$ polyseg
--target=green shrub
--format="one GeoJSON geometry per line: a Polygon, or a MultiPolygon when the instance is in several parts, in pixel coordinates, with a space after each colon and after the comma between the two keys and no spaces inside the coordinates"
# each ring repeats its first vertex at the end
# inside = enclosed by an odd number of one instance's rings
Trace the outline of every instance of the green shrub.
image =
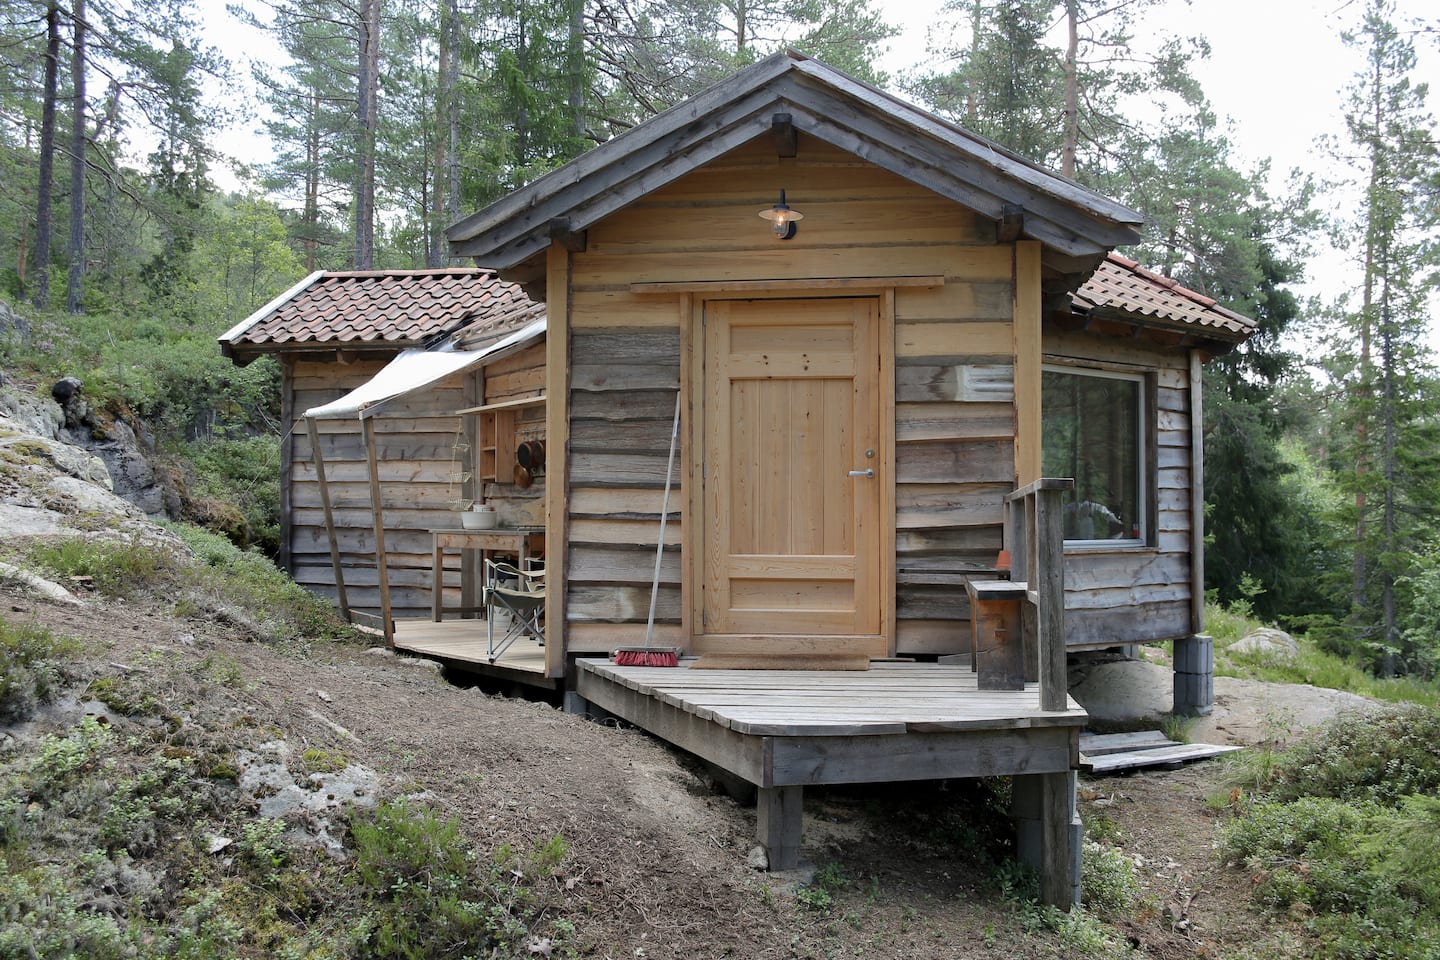
{"type": "Polygon", "coordinates": [[[456,823],[439,819],[433,811],[403,803],[381,805],[372,816],[351,824],[356,856],[354,876],[370,906],[362,933],[366,946],[365,955],[386,960],[437,960],[501,952],[517,943],[528,930],[518,915],[531,899],[506,861],[481,865],[461,839],[456,823]]]}
{"type": "Polygon", "coordinates": [[[31,625],[12,625],[0,616],[0,725],[24,720],[31,716],[37,706],[54,701],[65,679],[68,660],[80,650],[80,643],[72,639],[58,637],[45,628],[31,625]]]}
{"type": "Polygon", "coordinates": [[[241,547],[254,547],[268,555],[274,555],[280,547],[280,443],[276,436],[266,434],[237,438],[218,436],[190,442],[184,449],[195,475],[190,490],[194,518],[211,530],[224,534],[241,547]]]}
{"type": "Polygon", "coordinates": [[[1254,898],[1267,908],[1309,916],[1307,925],[1320,943],[1318,956],[1346,958],[1434,958],[1440,941],[1440,802],[1431,797],[1409,799],[1400,805],[1400,814],[1369,801],[1348,802],[1319,797],[1258,805],[1223,831],[1221,853],[1233,863],[1243,864],[1255,879],[1254,898]]]}
{"type": "Polygon", "coordinates": [[[1245,808],[1223,831],[1220,851],[1226,861],[1245,866],[1255,880],[1254,898],[1263,906],[1304,916],[1324,958],[1432,958],[1440,954],[1440,782],[1440,713],[1411,707],[1373,716],[1344,718],[1287,751],[1271,756],[1267,774],[1257,785],[1262,799],[1245,808]]]}
{"type": "Polygon", "coordinates": [[[264,639],[285,640],[300,638],[336,638],[350,635],[350,630],[329,603],[301,587],[263,555],[239,548],[225,537],[189,524],[174,524],[168,526],[194,553],[204,566],[192,571],[193,590],[201,599],[196,604],[202,609],[219,605],[233,605],[255,619],[264,639]]]}
{"type": "Polygon", "coordinates": [[[1343,717],[1312,734],[1273,760],[1269,780],[1263,788],[1268,798],[1280,801],[1309,797],[1327,797],[1350,801],[1371,801],[1393,807],[1409,795],[1440,793],[1440,710],[1404,706],[1373,715],[1343,717]]]}
{"type": "Polygon", "coordinates": [[[1082,893],[1085,906],[1105,916],[1115,915],[1128,908],[1139,894],[1139,886],[1132,861],[1115,848],[1087,839],[1082,846],[1082,893]]]}

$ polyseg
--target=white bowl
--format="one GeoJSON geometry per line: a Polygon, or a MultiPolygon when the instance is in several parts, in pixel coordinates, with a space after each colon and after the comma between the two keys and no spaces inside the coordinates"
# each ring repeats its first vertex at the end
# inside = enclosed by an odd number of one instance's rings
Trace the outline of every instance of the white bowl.
{"type": "Polygon", "coordinates": [[[493,509],[484,511],[468,511],[461,513],[462,526],[467,529],[494,529],[497,524],[497,514],[493,509]]]}

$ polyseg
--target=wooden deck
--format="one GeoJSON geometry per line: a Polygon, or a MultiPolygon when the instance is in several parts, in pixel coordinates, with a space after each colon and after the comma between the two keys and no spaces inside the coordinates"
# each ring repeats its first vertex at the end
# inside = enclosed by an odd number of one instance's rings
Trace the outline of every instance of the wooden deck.
{"type": "Polygon", "coordinates": [[[1088,714],[1067,697],[1065,710],[1041,711],[1037,684],[1015,691],[981,691],[968,666],[877,661],[867,672],[692,670],[684,660],[679,668],[621,667],[603,659],[577,660],[576,690],[583,699],[759,787],[757,835],[769,853],[772,868],[786,869],[798,861],[801,825],[800,790],[808,785],[998,776],[1016,776],[1017,791],[1033,798],[1034,839],[1042,869],[1068,888],[1079,843],[1074,828],[1074,771],[1078,765],[1078,738],[1088,714]]]}
{"type": "Polygon", "coordinates": [[[557,684],[545,676],[545,661],[544,648],[529,638],[518,639],[499,657],[492,661],[487,654],[486,621],[482,619],[461,619],[436,622],[431,619],[404,619],[395,621],[395,649],[437,660],[447,665],[490,675],[499,676],[538,686],[553,687],[557,684]]]}

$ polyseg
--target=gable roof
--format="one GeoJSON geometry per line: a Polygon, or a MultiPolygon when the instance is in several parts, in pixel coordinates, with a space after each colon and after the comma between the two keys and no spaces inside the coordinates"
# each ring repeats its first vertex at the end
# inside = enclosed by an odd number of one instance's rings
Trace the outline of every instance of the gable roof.
{"type": "Polygon", "coordinates": [[[262,353],[294,350],[379,347],[400,349],[426,345],[468,326],[498,335],[535,317],[536,307],[517,285],[498,279],[491,271],[474,268],[443,269],[315,272],[219,337],[223,354],[243,363],[262,353]]]}
{"type": "Polygon", "coordinates": [[[1024,159],[986,139],[800,53],[788,51],[771,56],[600,145],[575,160],[452,225],[446,232],[453,256],[469,256],[485,266],[510,271],[540,255],[550,243],[553,228],[577,232],[744,143],[768,133],[783,114],[794,127],[1000,222],[1008,206],[1019,204],[1024,210],[1023,236],[1038,240],[1061,258],[1058,269],[1076,282],[1114,247],[1139,240],[1139,213],[1024,159]]]}
{"type": "Polygon", "coordinates": [[[1168,278],[1140,266],[1136,261],[1111,252],[1096,271],[1072,296],[1073,310],[1086,315],[1186,328],[1205,336],[1238,343],[1254,332],[1257,326],[1254,320],[1222,306],[1213,299],[1191,290],[1168,278]]]}

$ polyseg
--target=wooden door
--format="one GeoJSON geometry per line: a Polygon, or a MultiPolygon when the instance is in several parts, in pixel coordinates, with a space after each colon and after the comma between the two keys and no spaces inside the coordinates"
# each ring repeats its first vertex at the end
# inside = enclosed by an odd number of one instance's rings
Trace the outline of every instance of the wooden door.
{"type": "Polygon", "coordinates": [[[703,522],[700,649],[774,653],[886,653],[881,627],[880,486],[891,481],[880,471],[878,303],[873,297],[832,299],[711,301],[705,304],[703,522]]]}

